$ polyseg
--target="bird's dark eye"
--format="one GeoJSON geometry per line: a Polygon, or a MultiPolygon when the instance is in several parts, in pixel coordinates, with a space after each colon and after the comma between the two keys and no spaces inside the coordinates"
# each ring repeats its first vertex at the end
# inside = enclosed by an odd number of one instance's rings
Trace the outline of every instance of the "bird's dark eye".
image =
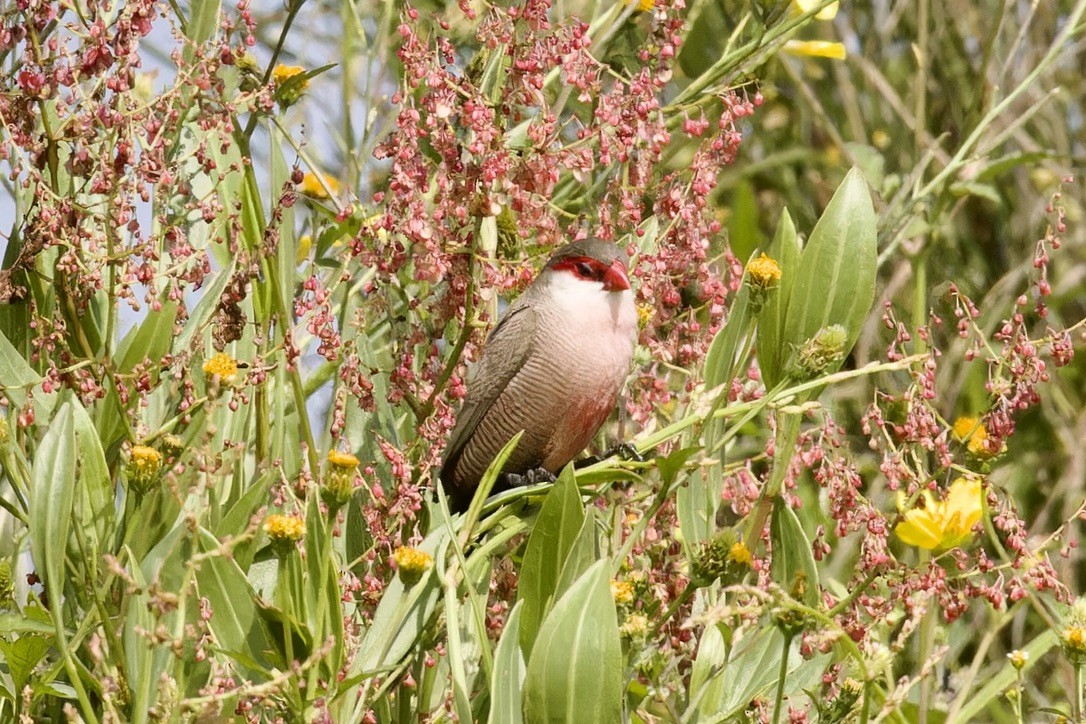
{"type": "Polygon", "coordinates": [[[589,263],[585,262],[579,262],[576,266],[577,271],[580,276],[588,278],[593,278],[596,276],[595,271],[589,263]]]}

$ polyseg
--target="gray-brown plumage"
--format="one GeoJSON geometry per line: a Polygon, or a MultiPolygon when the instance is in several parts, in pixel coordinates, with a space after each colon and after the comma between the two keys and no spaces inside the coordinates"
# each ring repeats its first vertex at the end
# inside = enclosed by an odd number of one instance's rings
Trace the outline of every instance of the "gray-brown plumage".
{"type": "Polygon", "coordinates": [[[440,477],[454,511],[466,509],[484,472],[504,445],[521,429],[525,433],[502,471],[519,475],[540,468],[555,474],[586,447],[610,413],[629,370],[637,329],[637,317],[623,255],[616,245],[595,239],[571,243],[557,251],[525,292],[509,308],[487,340],[479,363],[468,383],[468,393],[448,443],[440,477]]]}

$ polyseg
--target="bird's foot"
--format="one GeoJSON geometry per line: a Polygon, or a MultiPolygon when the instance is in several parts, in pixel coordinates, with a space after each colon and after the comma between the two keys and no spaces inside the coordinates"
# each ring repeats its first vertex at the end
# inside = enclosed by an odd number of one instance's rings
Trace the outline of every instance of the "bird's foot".
{"type": "Polygon", "coordinates": [[[507,473],[503,474],[504,482],[508,488],[514,488],[534,485],[540,483],[552,483],[556,481],[556,476],[549,471],[541,467],[537,467],[529,470],[522,474],[512,473],[507,473]]]}
{"type": "Polygon", "coordinates": [[[574,464],[575,469],[579,469],[593,465],[607,459],[614,457],[627,461],[644,462],[644,457],[639,453],[634,445],[627,442],[623,442],[610,447],[604,451],[601,455],[595,456],[590,456],[578,461],[574,464]]]}

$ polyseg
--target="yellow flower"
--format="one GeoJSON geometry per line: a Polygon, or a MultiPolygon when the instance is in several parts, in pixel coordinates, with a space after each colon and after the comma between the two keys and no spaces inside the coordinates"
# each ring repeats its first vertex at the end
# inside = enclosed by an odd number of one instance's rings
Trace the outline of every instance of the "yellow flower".
{"type": "MultiPolygon", "coordinates": [[[[291,66],[280,64],[273,69],[273,79],[276,84],[280,85],[299,75],[303,74],[305,71],[304,67],[298,66],[291,66]]],[[[301,84],[301,89],[304,90],[308,85],[308,79],[302,79],[301,84]]]]}
{"type": "Polygon", "coordinates": [[[637,12],[647,12],[653,10],[655,4],[655,0],[626,0],[625,3],[627,6],[637,4],[637,12]]]}
{"type": "Polygon", "coordinates": [[[844,45],[838,42],[789,40],[782,46],[782,51],[791,55],[803,57],[817,57],[841,60],[846,59],[847,53],[844,45]]]}
{"type": "Polygon", "coordinates": [[[335,513],[341,507],[349,501],[351,496],[354,492],[355,472],[359,465],[359,461],[354,455],[333,450],[328,454],[329,468],[325,484],[321,491],[322,498],[329,507],[331,513],[335,513]]]}
{"type": "Polygon", "coordinates": [[[276,100],[282,108],[287,108],[297,102],[308,87],[310,81],[304,76],[305,68],[298,66],[288,66],[280,64],[275,67],[272,74],[275,85],[274,95],[276,100]]]}
{"type": "Polygon", "coordinates": [[[404,546],[400,546],[394,551],[393,556],[401,581],[406,585],[411,585],[418,581],[424,574],[433,567],[434,561],[430,554],[415,548],[404,546]]]}
{"type": "Polygon", "coordinates": [[[628,581],[620,581],[612,578],[610,585],[613,598],[616,603],[622,605],[632,603],[634,596],[634,586],[628,581]]]}
{"type": "Polygon", "coordinates": [[[158,450],[144,445],[135,445],[131,451],[126,471],[129,487],[140,495],[147,492],[156,479],[161,466],[162,455],[158,450]]]}
{"type": "Polygon", "coordinates": [[[751,566],[753,562],[752,554],[743,541],[740,540],[733,544],[730,549],[728,555],[728,559],[732,562],[745,566],[751,566]]]}
{"type": "Polygon", "coordinates": [[[983,458],[994,457],[995,453],[991,451],[987,443],[988,435],[986,427],[975,417],[963,417],[958,418],[953,425],[953,435],[960,441],[966,444],[968,451],[975,456],[983,458]]]}
{"type": "MultiPolygon", "coordinates": [[[[896,526],[895,533],[904,543],[940,553],[962,545],[971,539],[973,527],[979,522],[983,513],[983,503],[982,484],[980,478],[959,478],[950,485],[944,500],[936,500],[929,490],[922,491],[915,507],[904,512],[904,520],[896,526]]],[[[904,503],[900,495],[899,506],[904,503]]]]}
{"type": "Polygon", "coordinates": [[[207,375],[212,377],[216,376],[222,381],[228,383],[232,382],[237,378],[238,366],[236,360],[226,353],[221,352],[214,355],[203,364],[203,370],[207,375]]]}
{"type": "Polygon", "coordinates": [[[333,467],[341,469],[345,471],[352,471],[358,467],[360,463],[358,459],[354,455],[333,450],[329,453],[328,458],[329,462],[333,467]]]}
{"type": "MultiPolygon", "coordinates": [[[[800,15],[816,8],[822,5],[823,0],[792,0],[792,7],[795,14],[800,15]]],[[[815,16],[818,20],[829,20],[834,18],[838,11],[838,3],[836,0],[820,10],[815,16]]]]}
{"type": "Polygon", "coordinates": [[[305,530],[304,522],[299,516],[279,514],[273,514],[268,517],[263,526],[265,532],[273,542],[284,542],[295,543],[303,537],[305,530]]]}
{"type": "Polygon", "coordinates": [[[763,252],[759,257],[750,261],[746,268],[748,282],[757,288],[768,288],[776,286],[779,282],[781,277],[781,270],[776,261],[763,252]]]}
{"type": "Polygon", "coordinates": [[[328,199],[330,194],[339,196],[342,187],[338,180],[331,176],[323,173],[319,175],[309,172],[304,175],[300,188],[302,193],[308,196],[319,199],[328,199]]]}

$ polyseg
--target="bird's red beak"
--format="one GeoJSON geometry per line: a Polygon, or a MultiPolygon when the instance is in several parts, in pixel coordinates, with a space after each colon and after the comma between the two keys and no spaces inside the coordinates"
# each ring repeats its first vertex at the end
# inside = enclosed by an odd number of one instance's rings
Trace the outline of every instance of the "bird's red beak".
{"type": "Polygon", "coordinates": [[[611,265],[604,274],[603,279],[603,283],[605,291],[620,291],[630,289],[630,283],[628,274],[625,266],[621,260],[615,259],[611,265]]]}

